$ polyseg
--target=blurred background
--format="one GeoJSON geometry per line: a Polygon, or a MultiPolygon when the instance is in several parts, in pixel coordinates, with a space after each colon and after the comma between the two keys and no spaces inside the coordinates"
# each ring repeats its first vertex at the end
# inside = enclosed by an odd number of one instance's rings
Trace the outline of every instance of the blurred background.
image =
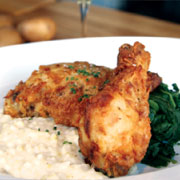
{"type": "Polygon", "coordinates": [[[180,0],[92,0],[92,3],[99,6],[112,8],[129,12],[137,13],[142,15],[149,16],[157,18],[174,22],[180,23],[180,0]]]}
{"type": "Polygon", "coordinates": [[[0,46],[2,46],[39,41],[44,41],[56,39],[81,38],[84,37],[96,37],[119,36],[145,36],[168,37],[173,37],[180,38],[180,0],[0,0],[0,46]],[[82,20],[82,12],[87,15],[84,22],[82,20]],[[92,3],[82,6],[82,2],[87,2],[87,1],[92,3]]]}

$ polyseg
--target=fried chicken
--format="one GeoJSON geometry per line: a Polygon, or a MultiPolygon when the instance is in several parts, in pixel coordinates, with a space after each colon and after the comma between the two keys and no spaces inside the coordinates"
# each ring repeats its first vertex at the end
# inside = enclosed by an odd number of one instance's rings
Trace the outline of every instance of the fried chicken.
{"type": "Polygon", "coordinates": [[[17,85],[15,89],[9,91],[5,98],[4,111],[5,114],[9,114],[13,117],[31,117],[35,116],[48,117],[53,117],[57,124],[63,124],[69,126],[73,126],[78,127],[78,123],[84,109],[86,100],[91,96],[96,95],[100,86],[101,88],[111,74],[112,70],[108,68],[101,66],[96,66],[92,64],[85,62],[77,62],[73,63],[63,63],[44,66],[40,66],[39,70],[33,72],[29,79],[25,82],[21,82],[17,85]]]}
{"type": "MultiPolygon", "coordinates": [[[[104,88],[105,84],[112,80],[117,70],[115,71],[105,67],[92,65],[86,62],[75,62],[73,63],[62,63],[44,66],[40,66],[39,71],[34,71],[30,77],[26,82],[21,82],[17,85],[15,89],[9,91],[5,98],[4,109],[4,113],[12,116],[13,117],[31,117],[35,116],[48,117],[53,117],[57,124],[63,124],[69,126],[73,126],[78,127],[79,120],[83,114],[86,104],[87,98],[95,95],[104,88]]],[[[130,45],[124,44],[120,49],[121,53],[119,53],[118,60],[118,66],[121,66],[122,62],[127,64],[129,60],[133,60],[135,54],[140,50],[136,48],[133,49],[130,45]]],[[[153,73],[148,73],[148,87],[152,90],[158,86],[161,82],[161,78],[157,74],[153,73]]],[[[140,58],[142,56],[138,57],[135,58],[140,58]]],[[[141,62],[141,59],[140,60],[137,62],[141,62]]]]}
{"type": "MultiPolygon", "coordinates": [[[[144,69],[147,69],[148,64],[144,64],[143,60],[146,59],[150,59],[150,54],[148,53],[139,54],[139,53],[144,47],[144,45],[137,43],[136,42],[134,46],[128,45],[130,44],[125,44],[120,47],[119,50],[117,65],[118,66],[123,66],[123,64],[128,65],[142,65],[144,69]],[[136,64],[137,63],[139,64],[136,64]]],[[[162,78],[156,73],[152,72],[148,72],[147,88],[151,88],[150,89],[151,92],[159,86],[162,81],[162,78]]]]}
{"type": "Polygon", "coordinates": [[[148,147],[151,135],[150,129],[149,108],[148,100],[151,87],[148,84],[148,76],[147,72],[150,61],[150,54],[144,50],[144,46],[137,42],[132,46],[126,44],[120,47],[119,61],[117,69],[114,71],[115,76],[111,80],[99,93],[88,100],[84,113],[79,123],[79,143],[81,151],[86,158],[96,167],[106,172],[108,176],[115,176],[115,177],[127,174],[129,169],[136,163],[140,162],[144,156],[148,147]]]}
{"type": "Polygon", "coordinates": [[[151,135],[150,131],[149,108],[148,102],[149,92],[156,88],[160,84],[162,80],[156,73],[147,72],[149,67],[150,59],[150,54],[144,50],[144,45],[137,42],[132,46],[125,44],[119,48],[118,65],[115,70],[101,66],[97,66],[84,62],[62,63],[44,66],[40,66],[39,71],[34,71],[26,82],[20,82],[14,89],[9,91],[5,98],[4,109],[4,113],[16,117],[31,117],[35,116],[48,117],[54,117],[55,123],[70,126],[78,127],[79,135],[79,142],[82,153],[94,166],[105,171],[110,176],[119,176],[127,174],[128,170],[136,163],[141,161],[145,154],[148,146],[151,135]]]}
{"type": "MultiPolygon", "coordinates": [[[[34,71],[30,77],[26,82],[21,82],[17,85],[15,89],[9,91],[5,98],[4,109],[4,113],[12,116],[13,117],[31,117],[35,116],[48,117],[53,117],[56,123],[65,125],[78,127],[79,120],[83,114],[82,114],[86,105],[87,98],[95,95],[104,88],[105,84],[113,79],[116,72],[108,68],[102,66],[98,66],[92,65],[86,62],[76,62],[74,63],[62,63],[44,66],[40,66],[39,71],[34,71]]],[[[140,51],[126,44],[119,48],[124,50],[119,54],[118,59],[118,66],[121,66],[122,63],[126,63],[130,60],[134,58],[135,50],[136,52],[140,51]]],[[[153,73],[148,73],[148,85],[151,90],[157,87],[161,83],[161,78],[157,74],[153,73]]],[[[139,58],[138,56],[135,58],[139,58]]]]}

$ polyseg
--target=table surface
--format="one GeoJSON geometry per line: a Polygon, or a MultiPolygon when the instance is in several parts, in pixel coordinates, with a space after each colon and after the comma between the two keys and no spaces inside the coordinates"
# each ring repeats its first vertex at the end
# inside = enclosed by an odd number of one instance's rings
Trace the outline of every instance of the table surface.
{"type": "Polygon", "coordinates": [[[120,11],[108,8],[103,8],[94,6],[90,6],[86,21],[86,35],[82,34],[82,26],[80,20],[80,13],[79,8],[77,4],[72,2],[65,2],[56,2],[45,7],[24,15],[16,17],[17,22],[27,18],[37,16],[42,16],[46,15],[53,18],[57,25],[57,31],[55,39],[77,38],[86,36],[87,37],[92,37],[115,36],[150,36],[171,37],[180,37],[180,24],[170,22],[131,13],[120,11]]]}
{"type": "Polygon", "coordinates": [[[7,13],[13,15],[19,15],[30,12],[36,9],[38,9],[42,7],[46,6],[53,2],[55,2],[55,0],[0,0],[0,12],[5,13],[7,13]]]}

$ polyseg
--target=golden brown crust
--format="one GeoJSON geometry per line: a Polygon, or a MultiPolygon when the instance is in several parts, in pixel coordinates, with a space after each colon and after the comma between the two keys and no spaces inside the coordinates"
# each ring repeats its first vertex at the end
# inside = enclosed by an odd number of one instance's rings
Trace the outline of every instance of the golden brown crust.
{"type": "Polygon", "coordinates": [[[38,116],[47,117],[53,117],[56,123],[72,126],[79,127],[79,142],[82,154],[93,164],[98,168],[102,169],[110,176],[119,176],[127,174],[129,169],[136,163],[141,161],[145,154],[148,146],[151,135],[150,130],[149,109],[148,101],[149,91],[155,88],[161,82],[161,78],[157,74],[151,73],[147,73],[150,61],[150,54],[144,50],[144,45],[137,42],[132,46],[126,44],[121,47],[118,57],[118,67],[113,71],[108,68],[91,65],[86,62],[64,63],[45,66],[40,66],[39,71],[34,71],[29,79],[25,83],[20,82],[13,91],[11,89],[5,98],[4,112],[14,117],[38,116]],[[110,83],[104,83],[110,78],[110,83]]]}
{"type": "Polygon", "coordinates": [[[110,176],[119,176],[127,174],[129,169],[136,163],[141,161],[145,154],[148,146],[151,135],[150,131],[149,108],[148,102],[149,92],[150,88],[147,88],[147,71],[150,61],[150,57],[146,51],[144,51],[144,46],[140,44],[136,43],[131,47],[129,44],[128,46],[135,55],[127,54],[133,59],[126,61],[126,57],[127,51],[120,47],[122,55],[122,60],[115,72],[115,77],[111,79],[111,82],[105,86],[105,88],[96,95],[90,98],[85,110],[85,114],[81,119],[79,125],[79,142],[82,154],[95,166],[105,171],[110,176]],[[133,52],[138,49],[136,53],[133,52]]]}
{"type": "MultiPolygon", "coordinates": [[[[146,48],[145,47],[144,45],[138,42],[136,42],[135,41],[134,46],[128,45],[130,44],[125,44],[120,47],[119,50],[117,65],[122,68],[124,65],[127,66],[131,64],[134,65],[142,65],[144,69],[148,69],[149,67],[150,61],[148,61],[144,63],[143,59],[150,59],[150,53],[145,51],[142,54],[142,49],[146,48]]],[[[150,88],[150,91],[152,91],[159,86],[162,81],[162,79],[157,73],[149,72],[148,73],[148,77],[147,88],[150,88]]],[[[119,70],[117,67],[116,74],[119,70]]]]}
{"type": "Polygon", "coordinates": [[[150,53],[146,51],[142,51],[145,47],[144,45],[138,42],[136,42],[135,41],[134,46],[127,44],[122,45],[119,49],[118,60],[118,66],[122,68],[124,65],[127,66],[131,65],[133,66],[137,65],[138,66],[140,65],[144,68],[142,69],[147,69],[149,68],[150,60],[150,53]],[[144,59],[148,60],[145,63],[144,59]]]}
{"type": "Polygon", "coordinates": [[[86,102],[89,97],[95,95],[99,91],[98,89],[108,78],[110,76],[111,70],[108,68],[92,65],[86,62],[77,62],[73,63],[63,63],[44,66],[40,66],[39,71],[34,71],[30,77],[25,83],[21,82],[17,85],[15,89],[9,91],[5,98],[4,113],[9,114],[13,117],[23,117],[32,116],[53,117],[58,125],[59,123],[71,126],[78,126],[78,123],[81,116],[86,102]]]}
{"type": "Polygon", "coordinates": [[[155,89],[161,84],[162,80],[162,78],[156,73],[152,72],[148,72],[148,77],[147,88],[149,88],[151,92],[155,89]]]}

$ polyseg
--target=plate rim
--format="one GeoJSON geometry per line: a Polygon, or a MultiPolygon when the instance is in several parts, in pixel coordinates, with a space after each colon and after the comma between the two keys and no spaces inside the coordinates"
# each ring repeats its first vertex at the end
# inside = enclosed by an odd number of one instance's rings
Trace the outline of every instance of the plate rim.
{"type": "MultiPolygon", "coordinates": [[[[15,45],[5,46],[0,48],[0,52],[6,49],[16,48],[16,47],[20,48],[26,46],[24,47],[30,46],[28,47],[34,46],[38,46],[42,44],[49,44],[49,43],[53,45],[55,43],[59,43],[59,42],[63,43],[65,41],[69,42],[73,41],[77,41],[93,40],[110,39],[116,39],[118,38],[123,39],[130,38],[134,39],[139,38],[140,40],[143,39],[155,39],[162,40],[160,39],[167,40],[165,39],[172,40],[176,40],[180,42],[180,38],[172,37],[162,37],[144,36],[109,36],[105,37],[92,37],[80,38],[62,39],[47,41],[35,42],[31,43],[27,43],[15,45]]],[[[177,169],[177,167],[180,168],[180,164],[179,164],[172,167],[168,167],[160,169],[157,171],[151,172],[147,172],[142,174],[126,176],[114,178],[115,179],[119,180],[121,179],[138,178],[139,180],[140,176],[143,178],[148,177],[150,175],[159,173],[161,170],[162,174],[163,172],[168,170],[170,171],[175,168],[177,169]]],[[[12,177],[13,180],[17,179],[20,180],[20,179],[12,177]]],[[[1,176],[0,174],[0,178],[1,180],[1,176]]]]}

